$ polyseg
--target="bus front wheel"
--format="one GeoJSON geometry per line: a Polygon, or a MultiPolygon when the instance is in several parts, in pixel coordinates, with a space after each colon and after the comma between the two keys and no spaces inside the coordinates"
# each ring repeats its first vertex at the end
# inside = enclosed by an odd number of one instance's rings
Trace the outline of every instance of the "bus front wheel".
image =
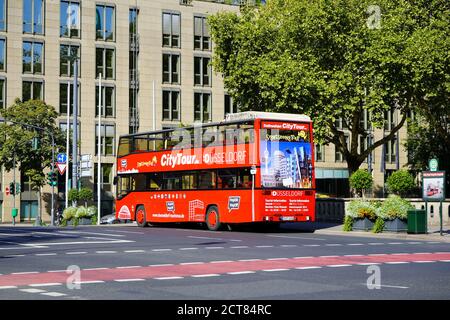
{"type": "Polygon", "coordinates": [[[212,206],[207,210],[206,217],[206,224],[209,230],[214,231],[216,231],[220,229],[221,225],[220,221],[219,216],[218,208],[216,206],[212,206]]]}
{"type": "Polygon", "coordinates": [[[147,227],[148,225],[147,220],[146,222],[146,217],[145,210],[143,206],[138,206],[136,209],[136,221],[138,226],[141,227],[147,227]]]}

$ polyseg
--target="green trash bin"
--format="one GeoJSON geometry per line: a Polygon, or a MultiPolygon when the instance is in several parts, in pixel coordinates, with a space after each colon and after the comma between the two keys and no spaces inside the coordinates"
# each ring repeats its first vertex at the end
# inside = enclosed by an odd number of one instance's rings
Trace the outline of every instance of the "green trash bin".
{"type": "Polygon", "coordinates": [[[427,232],[427,220],[426,211],[424,210],[408,210],[407,213],[407,225],[408,223],[407,233],[418,234],[426,234],[427,232]]]}

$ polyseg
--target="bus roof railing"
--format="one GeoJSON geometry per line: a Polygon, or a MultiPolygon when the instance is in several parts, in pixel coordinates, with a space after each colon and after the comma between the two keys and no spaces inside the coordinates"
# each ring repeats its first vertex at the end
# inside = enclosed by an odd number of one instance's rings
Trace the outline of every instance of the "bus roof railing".
{"type": "Polygon", "coordinates": [[[311,120],[309,116],[301,114],[274,113],[270,112],[246,111],[247,112],[232,113],[226,115],[225,121],[251,120],[258,119],[275,120],[290,121],[301,121],[310,122],[311,120]]]}

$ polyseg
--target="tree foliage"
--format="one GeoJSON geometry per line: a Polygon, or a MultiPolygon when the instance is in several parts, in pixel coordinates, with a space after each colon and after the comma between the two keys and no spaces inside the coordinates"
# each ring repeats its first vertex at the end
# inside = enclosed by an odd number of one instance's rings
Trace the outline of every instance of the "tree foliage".
{"type": "Polygon", "coordinates": [[[399,195],[403,196],[412,190],[416,187],[413,176],[406,170],[399,170],[392,173],[388,178],[386,182],[389,192],[399,195]]]}
{"type": "Polygon", "coordinates": [[[405,122],[409,112],[413,107],[422,106],[427,107],[426,102],[431,100],[442,101],[443,94],[448,96],[448,58],[448,5],[445,0],[426,1],[422,0],[379,0],[375,9],[370,0],[272,0],[259,9],[246,8],[240,15],[223,11],[208,18],[215,47],[213,62],[214,69],[223,74],[226,89],[240,105],[242,110],[255,110],[279,112],[302,113],[311,116],[314,122],[316,139],[320,143],[333,143],[347,162],[350,173],[354,172],[373,150],[392,139],[405,122]],[[400,110],[401,118],[389,134],[367,146],[360,146],[360,138],[369,135],[361,118],[365,109],[370,115],[372,128],[382,128],[385,112],[393,108],[400,110]],[[345,132],[335,124],[337,119],[341,119],[351,134],[349,143],[346,142],[345,132]],[[443,85],[433,88],[435,72],[443,85]],[[431,56],[424,57],[436,47],[440,48],[431,56]],[[377,22],[377,7],[382,16],[377,22]],[[425,52],[420,43],[426,43],[425,52]],[[427,42],[428,37],[432,37],[432,41],[427,42]]]}
{"type": "Polygon", "coordinates": [[[13,105],[8,108],[0,110],[0,114],[7,121],[0,123],[0,165],[4,167],[7,172],[13,168],[15,159],[17,167],[29,177],[34,187],[40,189],[46,182],[44,170],[51,167],[52,159],[52,141],[49,133],[53,133],[55,141],[55,151],[64,149],[64,137],[60,130],[56,125],[57,113],[53,107],[39,100],[32,100],[24,102],[17,99],[13,105]],[[37,138],[38,144],[36,150],[32,146],[32,140],[37,138]],[[31,125],[45,129],[45,131],[35,129],[25,125],[31,125]]]}
{"type": "Polygon", "coordinates": [[[373,184],[373,180],[372,176],[367,170],[363,169],[359,169],[353,173],[350,177],[349,179],[350,187],[354,189],[357,193],[360,193],[364,197],[366,191],[372,188],[373,184]]]}

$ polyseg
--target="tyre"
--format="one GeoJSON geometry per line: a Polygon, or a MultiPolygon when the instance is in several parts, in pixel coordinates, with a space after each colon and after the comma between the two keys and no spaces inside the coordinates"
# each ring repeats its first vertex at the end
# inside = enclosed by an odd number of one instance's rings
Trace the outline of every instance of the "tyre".
{"type": "Polygon", "coordinates": [[[207,210],[206,217],[206,224],[209,230],[214,231],[215,231],[219,230],[221,226],[219,214],[218,209],[216,206],[212,206],[207,210]]]}
{"type": "Polygon", "coordinates": [[[136,219],[135,219],[139,227],[147,227],[148,225],[146,218],[145,208],[142,206],[138,206],[136,209],[136,219]]]}

